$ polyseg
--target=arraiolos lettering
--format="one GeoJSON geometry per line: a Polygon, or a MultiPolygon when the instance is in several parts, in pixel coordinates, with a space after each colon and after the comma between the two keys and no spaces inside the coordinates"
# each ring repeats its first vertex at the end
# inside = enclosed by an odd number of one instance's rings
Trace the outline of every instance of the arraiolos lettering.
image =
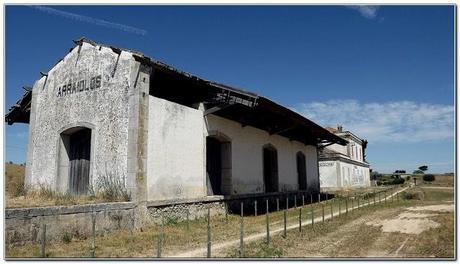
{"type": "Polygon", "coordinates": [[[97,89],[101,87],[101,75],[100,75],[93,77],[88,80],[82,80],[74,82],[70,81],[66,84],[59,87],[58,88],[57,97],[63,97],[67,95],[84,91],[92,90],[97,89]]]}

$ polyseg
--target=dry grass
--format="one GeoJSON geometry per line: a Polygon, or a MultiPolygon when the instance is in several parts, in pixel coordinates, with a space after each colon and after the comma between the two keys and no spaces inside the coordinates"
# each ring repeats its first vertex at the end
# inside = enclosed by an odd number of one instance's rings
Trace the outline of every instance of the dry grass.
{"type": "MultiPolygon", "coordinates": [[[[276,258],[280,257],[287,258],[314,258],[318,257],[337,258],[362,257],[382,258],[428,258],[432,257],[447,258],[454,258],[454,216],[452,212],[440,214],[431,219],[441,224],[439,228],[430,229],[418,235],[411,235],[399,233],[383,233],[379,227],[366,225],[368,221],[378,219],[392,219],[411,206],[445,203],[453,200],[453,192],[448,190],[439,190],[416,188],[413,192],[423,192],[422,198],[418,200],[401,200],[364,207],[347,215],[343,215],[325,223],[319,223],[312,227],[304,228],[302,234],[297,230],[289,230],[287,238],[283,238],[280,234],[273,236],[270,246],[263,240],[255,241],[247,244],[245,248],[245,257],[254,258],[276,258]]],[[[232,247],[222,256],[231,257],[239,257],[239,251],[237,247],[232,247]]]]}
{"type": "Polygon", "coordinates": [[[20,165],[16,164],[5,163],[5,189],[7,198],[11,197],[15,197],[19,196],[23,194],[24,184],[25,166],[20,165]]]}
{"type": "MultiPolygon", "coordinates": [[[[97,234],[96,257],[141,257],[148,258],[156,255],[157,246],[157,239],[160,233],[160,226],[156,225],[134,232],[132,237],[127,229],[109,234],[97,234]]],[[[173,255],[199,248],[206,248],[207,238],[207,222],[205,218],[189,221],[189,229],[186,222],[177,223],[174,219],[166,219],[164,228],[165,238],[162,250],[163,256],[173,255]]],[[[212,240],[213,244],[231,241],[238,241],[240,233],[240,217],[236,215],[229,215],[227,221],[224,215],[212,216],[211,224],[212,240]]],[[[46,247],[50,257],[84,257],[90,254],[90,240],[72,238],[70,242],[63,235],[63,241],[53,242],[46,247]]],[[[244,217],[245,237],[256,234],[265,232],[266,224],[265,215],[249,216],[244,217]]],[[[21,246],[7,247],[6,253],[7,257],[29,257],[38,256],[38,244],[29,243],[21,246]]],[[[315,217],[321,217],[323,205],[315,204],[313,206],[307,205],[302,209],[302,222],[311,222],[311,208],[315,217]]],[[[283,227],[283,211],[270,213],[270,231],[283,227]]],[[[287,213],[287,226],[298,224],[299,208],[291,208],[287,213]]],[[[332,203],[335,218],[337,214],[339,199],[325,205],[325,212],[326,216],[330,215],[330,207],[332,203]]],[[[345,200],[340,200],[342,210],[345,210],[345,200]]],[[[259,206],[259,213],[264,212],[259,206]]],[[[206,257],[205,252],[199,257],[206,257]]],[[[350,201],[347,206],[352,206],[350,201]]],[[[358,205],[355,200],[354,206],[358,205]]]]}
{"type": "MultiPolygon", "coordinates": [[[[33,189],[24,184],[25,166],[5,163],[6,208],[14,208],[37,207],[47,206],[66,205],[87,204],[107,202],[122,202],[130,200],[130,196],[124,188],[120,187],[121,185],[113,175],[107,175],[100,177],[100,181],[98,183],[100,191],[92,195],[76,196],[72,195],[69,193],[61,193],[54,191],[47,186],[43,186],[33,189]]],[[[95,193],[93,191],[89,193],[95,193]]]]}

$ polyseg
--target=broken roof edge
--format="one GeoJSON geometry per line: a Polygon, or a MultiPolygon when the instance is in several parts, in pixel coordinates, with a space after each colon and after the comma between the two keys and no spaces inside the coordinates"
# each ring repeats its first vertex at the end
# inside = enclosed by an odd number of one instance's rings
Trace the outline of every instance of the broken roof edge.
{"type": "MultiPolygon", "coordinates": [[[[300,114],[290,109],[267,98],[245,90],[208,80],[178,69],[174,67],[145,55],[144,53],[137,51],[124,48],[121,48],[97,42],[83,36],[72,41],[76,44],[64,57],[76,47],[83,43],[87,43],[93,46],[97,46],[109,48],[117,53],[124,51],[132,54],[134,59],[142,63],[147,63],[171,71],[175,73],[204,83],[210,86],[219,88],[242,94],[255,99],[256,100],[261,99],[272,105],[286,113],[291,114],[293,118],[306,123],[318,129],[327,135],[327,140],[336,143],[343,145],[345,145],[349,142],[339,136],[338,136],[300,114]]],[[[55,65],[50,69],[54,69],[55,65]]],[[[10,111],[7,115],[11,113],[11,109],[10,111]]],[[[62,57],[59,61],[62,61],[62,57]]],[[[25,95],[21,100],[25,98],[25,95]]]]}

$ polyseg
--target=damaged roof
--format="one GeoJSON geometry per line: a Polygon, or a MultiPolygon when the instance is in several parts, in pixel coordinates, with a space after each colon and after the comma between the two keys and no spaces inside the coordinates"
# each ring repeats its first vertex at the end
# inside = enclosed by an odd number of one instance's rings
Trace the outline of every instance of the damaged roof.
{"type": "MultiPolygon", "coordinates": [[[[195,107],[197,103],[203,103],[206,109],[204,114],[214,114],[240,123],[244,126],[252,126],[269,132],[270,135],[279,135],[311,145],[334,143],[346,145],[347,141],[329,131],[301,115],[267,98],[254,93],[201,78],[192,74],[179,70],[169,65],[146,56],[140,52],[102,44],[85,38],[81,38],[74,41],[75,45],[80,45],[84,42],[96,46],[108,47],[117,53],[124,51],[131,53],[134,59],[145,65],[150,65],[153,69],[149,94],[154,96],[188,106],[195,107]]],[[[21,123],[29,123],[31,95],[31,91],[26,91],[22,99],[12,107],[5,117],[6,122],[11,125],[16,122],[21,123]]]]}

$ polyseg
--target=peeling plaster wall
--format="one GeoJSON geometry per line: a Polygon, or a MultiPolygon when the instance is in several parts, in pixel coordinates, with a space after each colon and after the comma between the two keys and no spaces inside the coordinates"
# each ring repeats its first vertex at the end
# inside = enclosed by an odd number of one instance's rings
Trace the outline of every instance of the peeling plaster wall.
{"type": "Polygon", "coordinates": [[[341,169],[338,166],[337,161],[321,161],[319,162],[320,182],[320,186],[323,187],[336,187],[340,186],[338,182],[338,175],[340,175],[340,172],[338,172],[338,168],[341,169]]]}
{"type": "Polygon", "coordinates": [[[342,161],[320,161],[320,171],[321,187],[363,187],[370,186],[370,173],[368,167],[360,166],[352,164],[342,161]],[[330,167],[329,164],[334,164],[330,167]]]}
{"type": "Polygon", "coordinates": [[[84,125],[92,128],[91,166],[90,171],[90,184],[95,185],[100,175],[111,174],[126,183],[127,179],[128,131],[129,110],[132,106],[129,102],[129,97],[133,95],[134,77],[139,65],[130,54],[122,51],[120,55],[114,52],[110,48],[95,46],[84,42],[81,46],[77,46],[50,70],[47,77],[43,77],[33,86],[33,93],[29,147],[26,182],[35,185],[45,184],[64,191],[68,188],[65,178],[61,179],[58,172],[60,132],[73,126],[84,125]],[[77,82],[81,80],[88,80],[101,74],[101,87],[96,89],[72,93],[62,97],[57,96],[59,87],[70,82],[77,82]]]}
{"type": "Polygon", "coordinates": [[[203,112],[195,109],[152,96],[149,96],[149,119],[148,123],[149,131],[148,135],[147,182],[147,186],[148,200],[159,200],[202,197],[206,195],[205,180],[205,145],[203,127],[203,112]]]}
{"type": "Polygon", "coordinates": [[[277,149],[278,157],[278,165],[279,191],[292,191],[298,189],[297,169],[296,160],[296,152],[301,151],[306,155],[307,177],[307,189],[316,193],[319,189],[318,168],[316,146],[307,146],[302,143],[295,141],[291,141],[287,138],[276,135],[271,135],[267,132],[250,126],[242,127],[239,123],[213,115],[209,115],[205,118],[206,132],[218,131],[231,139],[232,163],[232,194],[259,193],[264,192],[263,173],[263,146],[267,144],[271,144],[277,149]]]}

